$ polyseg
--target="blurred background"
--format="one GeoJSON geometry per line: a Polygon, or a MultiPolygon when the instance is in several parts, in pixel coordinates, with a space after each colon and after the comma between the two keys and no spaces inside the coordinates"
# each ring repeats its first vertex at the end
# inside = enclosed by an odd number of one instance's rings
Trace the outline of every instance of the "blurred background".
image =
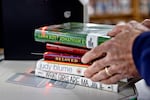
{"type": "Polygon", "coordinates": [[[147,18],[150,18],[150,0],[90,0],[89,7],[88,11],[89,9],[90,22],[99,23],[115,24],[121,21],[126,21],[124,22],[128,21],[133,20],[141,21],[147,18]]]}

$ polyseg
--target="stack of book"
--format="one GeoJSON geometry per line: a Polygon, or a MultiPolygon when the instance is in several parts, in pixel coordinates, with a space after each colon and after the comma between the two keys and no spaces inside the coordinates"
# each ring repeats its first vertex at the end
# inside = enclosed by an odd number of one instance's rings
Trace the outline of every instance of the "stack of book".
{"type": "Polygon", "coordinates": [[[89,79],[84,77],[84,72],[90,64],[83,64],[81,61],[81,57],[88,51],[92,48],[110,39],[111,38],[106,35],[108,31],[109,31],[114,27],[111,25],[103,25],[99,24],[87,23],[69,22],[71,23],[65,23],[57,25],[46,26],[36,29],[35,30],[34,35],[35,41],[40,42],[45,42],[46,44],[46,52],[44,52],[43,57],[43,58],[37,61],[35,71],[35,75],[38,76],[56,80],[70,83],[87,87],[95,88],[97,89],[110,91],[114,92],[118,92],[118,88],[119,84],[113,84],[109,85],[103,84],[99,82],[94,82],[89,79]]]}

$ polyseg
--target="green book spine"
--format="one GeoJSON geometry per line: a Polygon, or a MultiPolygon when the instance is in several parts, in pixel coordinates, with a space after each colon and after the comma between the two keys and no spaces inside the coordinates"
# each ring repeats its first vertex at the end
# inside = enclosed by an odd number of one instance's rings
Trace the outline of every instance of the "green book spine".
{"type": "Polygon", "coordinates": [[[96,30],[96,31],[90,28],[85,30],[84,28],[84,30],[80,27],[79,29],[75,28],[77,29],[69,28],[71,29],[62,29],[64,28],[58,29],[58,27],[56,31],[56,29],[49,29],[48,30],[49,26],[45,29],[43,29],[44,27],[43,28],[35,29],[34,36],[35,41],[41,42],[45,42],[61,44],[74,46],[88,48],[92,48],[100,44],[109,39],[109,37],[105,35],[109,31],[111,30],[109,29],[96,30]],[[88,30],[91,29],[90,31],[88,30]],[[79,30],[80,28],[80,32],[79,30]]]}

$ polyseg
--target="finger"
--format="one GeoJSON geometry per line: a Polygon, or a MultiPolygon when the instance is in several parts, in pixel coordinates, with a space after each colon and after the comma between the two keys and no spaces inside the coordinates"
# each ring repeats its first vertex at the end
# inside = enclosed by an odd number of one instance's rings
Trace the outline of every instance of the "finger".
{"type": "Polygon", "coordinates": [[[103,52],[104,48],[102,43],[101,46],[98,46],[92,49],[83,55],[81,59],[82,63],[88,63],[99,58],[101,58],[105,56],[105,52],[103,52]],[[103,48],[103,49],[102,50],[102,48],[103,48]]]}
{"type": "Polygon", "coordinates": [[[99,81],[109,78],[107,77],[111,77],[110,76],[106,74],[105,69],[102,70],[92,76],[90,79],[95,82],[99,82],[99,81]]]}
{"type": "Polygon", "coordinates": [[[111,30],[113,31],[108,32],[107,35],[113,37],[117,35],[117,34],[121,32],[121,30],[125,27],[125,23],[119,23],[111,30]]]}
{"type": "Polygon", "coordinates": [[[146,19],[142,22],[142,26],[143,25],[150,29],[150,19],[146,19]]]}
{"type": "Polygon", "coordinates": [[[99,81],[105,84],[114,84],[121,80],[122,79],[124,78],[119,74],[115,74],[114,76],[108,78],[108,79],[103,80],[99,81]]]}
{"type": "Polygon", "coordinates": [[[116,65],[112,65],[109,67],[107,67],[107,71],[108,71],[107,73],[104,67],[104,69],[100,69],[100,71],[94,74],[91,78],[91,80],[96,81],[104,80],[111,76],[114,76],[112,75],[120,73],[118,68],[120,68],[116,65]],[[108,73],[109,73],[109,74],[108,75],[108,73]]]}
{"type": "MultiPolygon", "coordinates": [[[[144,31],[148,31],[149,29],[142,24],[136,21],[130,21],[128,24],[130,25],[135,29],[143,32],[144,31]]],[[[145,24],[146,24],[146,23],[145,22],[145,24]]]]}
{"type": "MultiPolygon", "coordinates": [[[[116,64],[110,65],[110,67],[107,68],[109,72],[112,75],[120,73],[120,66],[116,64]]],[[[112,63],[111,63],[112,64],[112,63]]]]}
{"type": "Polygon", "coordinates": [[[90,66],[85,70],[84,75],[85,77],[89,78],[93,77],[94,74],[98,73],[106,67],[104,66],[108,66],[107,63],[106,58],[101,59],[96,61],[90,66]]]}

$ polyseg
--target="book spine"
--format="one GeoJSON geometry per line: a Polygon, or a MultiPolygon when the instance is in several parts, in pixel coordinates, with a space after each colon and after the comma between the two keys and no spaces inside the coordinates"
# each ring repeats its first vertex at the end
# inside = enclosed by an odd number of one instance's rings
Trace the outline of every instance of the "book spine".
{"type": "Polygon", "coordinates": [[[79,55],[83,55],[88,51],[90,50],[88,49],[80,48],[68,46],[60,45],[58,45],[46,43],[46,48],[48,51],[52,51],[66,53],[79,55]]]}
{"type": "MultiPolygon", "coordinates": [[[[35,29],[34,33],[34,37],[35,41],[40,42],[46,42],[60,44],[75,46],[79,47],[88,48],[92,48],[97,46],[105,41],[109,39],[109,37],[108,36],[104,36],[99,34],[73,34],[59,32],[49,31],[37,29],[35,29]]],[[[105,32],[106,34],[106,31],[105,32]]]]}
{"type": "Polygon", "coordinates": [[[70,54],[63,53],[51,52],[45,52],[43,56],[44,60],[51,60],[63,62],[77,63],[78,63],[82,64],[81,59],[82,56],[70,54]]]}
{"type": "Polygon", "coordinates": [[[109,85],[103,84],[99,82],[94,82],[87,78],[79,76],[68,74],[53,72],[49,71],[45,71],[36,69],[35,71],[35,75],[38,76],[46,78],[53,79],[59,81],[65,82],[73,84],[87,87],[92,88],[98,89],[101,90],[109,91],[114,92],[118,92],[118,84],[113,84],[109,85]]]}
{"type": "Polygon", "coordinates": [[[86,70],[88,66],[82,66],[84,67],[77,65],[70,64],[72,65],[70,65],[66,63],[62,63],[64,64],[54,61],[48,61],[41,60],[37,61],[36,65],[36,69],[46,71],[59,72],[64,73],[77,75],[82,76],[84,75],[84,71],[86,70]]]}

